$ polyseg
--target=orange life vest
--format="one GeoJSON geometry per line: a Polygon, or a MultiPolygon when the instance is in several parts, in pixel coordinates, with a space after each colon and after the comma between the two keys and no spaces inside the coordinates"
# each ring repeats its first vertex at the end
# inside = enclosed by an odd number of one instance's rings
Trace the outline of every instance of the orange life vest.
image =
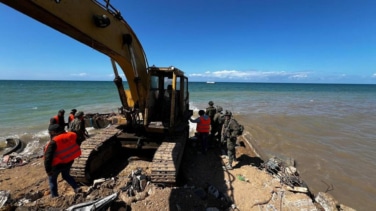
{"type": "Polygon", "coordinates": [[[70,114],[68,118],[68,123],[74,120],[74,114],[70,114]]]}
{"type": "MultiPolygon", "coordinates": [[[[56,150],[55,150],[53,159],[52,164],[52,166],[55,166],[59,164],[69,163],[70,162],[81,155],[81,150],[79,146],[76,142],[77,135],[73,132],[65,132],[63,133],[58,135],[54,137],[53,138],[57,146],[56,150]]],[[[49,145],[47,145],[45,149],[47,149],[49,145]]]]}
{"type": "Polygon", "coordinates": [[[197,123],[197,127],[196,128],[197,132],[204,133],[209,133],[210,129],[210,125],[211,121],[210,118],[205,119],[203,116],[200,116],[200,122],[197,123]]]}
{"type": "Polygon", "coordinates": [[[55,119],[56,123],[54,124],[59,124],[59,118],[57,114],[56,116],[52,117],[55,119]]]}

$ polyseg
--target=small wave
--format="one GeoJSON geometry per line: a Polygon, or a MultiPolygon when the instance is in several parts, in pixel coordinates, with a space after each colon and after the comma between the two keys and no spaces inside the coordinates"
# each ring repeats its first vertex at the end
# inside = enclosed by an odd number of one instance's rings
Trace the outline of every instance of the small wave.
{"type": "Polygon", "coordinates": [[[21,155],[30,157],[31,156],[38,156],[43,155],[43,148],[42,143],[38,140],[34,140],[34,141],[27,143],[27,144],[23,151],[20,153],[21,155]]]}
{"type": "Polygon", "coordinates": [[[190,136],[194,136],[194,135],[196,131],[196,125],[198,124],[190,122],[189,121],[189,126],[190,130],[189,128],[189,134],[190,136]]]}
{"type": "Polygon", "coordinates": [[[37,107],[33,107],[32,110],[37,110],[39,108],[37,107]]]}
{"type": "Polygon", "coordinates": [[[190,105],[190,109],[194,111],[195,112],[197,112],[201,109],[198,109],[191,101],[190,105]]]}
{"type": "Polygon", "coordinates": [[[49,135],[48,130],[42,130],[44,131],[40,131],[32,135],[32,139],[37,139],[42,138],[49,137],[49,135]]]}

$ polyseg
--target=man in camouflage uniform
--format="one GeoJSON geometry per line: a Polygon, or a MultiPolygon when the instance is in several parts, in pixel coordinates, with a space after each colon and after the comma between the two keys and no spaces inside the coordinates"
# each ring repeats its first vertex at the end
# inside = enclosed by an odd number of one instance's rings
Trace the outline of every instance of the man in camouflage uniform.
{"type": "Polygon", "coordinates": [[[226,111],[224,115],[225,115],[225,121],[223,125],[222,132],[222,142],[224,142],[227,144],[228,164],[226,165],[226,169],[231,170],[233,169],[232,164],[235,159],[235,155],[236,155],[235,149],[239,127],[238,123],[236,121],[232,121],[232,115],[231,111],[227,110],[226,111]]]}
{"type": "Polygon", "coordinates": [[[209,138],[213,141],[214,139],[213,127],[214,121],[213,119],[216,112],[216,107],[215,109],[213,101],[209,101],[208,103],[209,107],[206,108],[205,114],[210,117],[211,123],[211,129],[209,138]]]}
{"type": "Polygon", "coordinates": [[[74,132],[77,134],[77,144],[80,145],[81,145],[81,143],[89,137],[88,133],[85,127],[85,123],[83,119],[84,117],[84,112],[80,111],[76,113],[75,116],[74,120],[70,123],[69,127],[69,131],[74,132]]]}
{"type": "Polygon", "coordinates": [[[213,118],[212,126],[212,130],[213,142],[214,140],[219,147],[222,135],[222,127],[224,123],[225,119],[225,117],[222,112],[223,110],[224,109],[220,106],[217,106],[216,109],[217,112],[215,114],[213,118]]]}

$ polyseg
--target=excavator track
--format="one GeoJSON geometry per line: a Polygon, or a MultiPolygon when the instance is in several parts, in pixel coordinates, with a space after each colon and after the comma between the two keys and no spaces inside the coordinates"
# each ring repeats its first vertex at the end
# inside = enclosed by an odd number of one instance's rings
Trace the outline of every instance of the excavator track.
{"type": "Polygon", "coordinates": [[[152,162],[151,175],[151,181],[154,183],[172,184],[176,184],[181,160],[183,156],[185,144],[186,141],[184,136],[177,138],[176,142],[164,142],[160,145],[155,154],[152,162]]]}
{"type": "Polygon", "coordinates": [[[122,132],[113,125],[103,129],[97,134],[87,139],[82,143],[80,147],[82,152],[80,157],[76,159],[73,164],[70,172],[77,182],[89,183],[93,180],[95,176],[97,171],[99,171],[102,166],[105,165],[108,160],[112,158],[115,151],[121,147],[121,143],[116,140],[116,136],[122,132]]]}

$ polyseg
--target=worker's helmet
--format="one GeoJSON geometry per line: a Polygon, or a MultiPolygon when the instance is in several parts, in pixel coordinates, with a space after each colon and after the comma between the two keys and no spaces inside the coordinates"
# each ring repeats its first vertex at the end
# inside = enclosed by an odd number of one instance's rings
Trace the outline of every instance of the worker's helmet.
{"type": "Polygon", "coordinates": [[[224,116],[232,116],[232,112],[228,110],[226,110],[224,116]]]}
{"type": "Polygon", "coordinates": [[[208,103],[210,106],[214,105],[213,101],[209,101],[208,103]]]}
{"type": "Polygon", "coordinates": [[[217,112],[222,112],[223,110],[224,109],[220,106],[217,106],[216,108],[217,112]]]}

